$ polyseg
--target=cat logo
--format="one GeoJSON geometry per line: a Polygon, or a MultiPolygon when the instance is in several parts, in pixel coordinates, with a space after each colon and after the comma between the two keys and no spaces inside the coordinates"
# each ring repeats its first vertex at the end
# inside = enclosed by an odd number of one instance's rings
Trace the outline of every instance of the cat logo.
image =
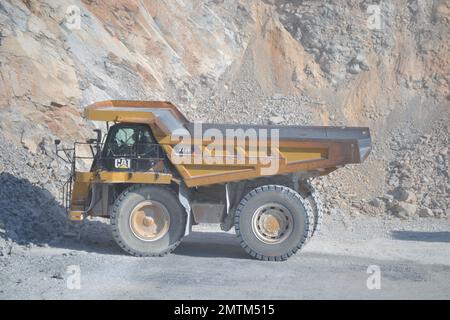
{"type": "Polygon", "coordinates": [[[120,158],[116,159],[115,160],[115,168],[122,169],[130,169],[130,159],[120,158]]]}

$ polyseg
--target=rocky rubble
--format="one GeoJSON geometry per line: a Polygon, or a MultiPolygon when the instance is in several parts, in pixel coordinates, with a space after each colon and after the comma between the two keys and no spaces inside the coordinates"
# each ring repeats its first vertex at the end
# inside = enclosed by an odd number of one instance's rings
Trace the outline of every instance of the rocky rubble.
{"type": "Polygon", "coordinates": [[[390,23],[392,16],[392,6],[388,3],[377,3],[384,16],[384,25],[374,32],[370,29],[364,26],[362,22],[368,17],[367,10],[369,4],[364,1],[349,1],[344,6],[338,1],[301,1],[283,0],[285,1],[273,1],[280,15],[280,20],[294,38],[301,42],[306,51],[312,54],[322,70],[333,83],[337,84],[350,76],[369,70],[369,65],[366,55],[376,47],[379,54],[385,54],[393,45],[393,35],[390,23]]]}
{"type": "Polygon", "coordinates": [[[384,214],[403,219],[415,219],[421,217],[450,218],[450,178],[448,146],[449,142],[449,115],[445,114],[439,119],[435,120],[425,134],[416,128],[398,128],[389,134],[390,138],[386,143],[387,151],[376,148],[372,153],[372,158],[367,160],[371,169],[380,169],[380,173],[385,179],[385,183],[381,187],[375,186],[358,191],[357,188],[343,191],[346,187],[366,179],[370,180],[366,175],[370,173],[363,168],[354,167],[344,168],[333,173],[328,176],[316,179],[315,183],[323,198],[324,206],[328,214],[336,214],[339,210],[353,215],[366,214],[378,216],[384,214]],[[378,157],[383,164],[381,168],[377,168],[378,157]],[[348,173],[353,172],[353,177],[348,173]]]}
{"type": "Polygon", "coordinates": [[[402,218],[418,216],[427,217],[433,216],[438,217],[450,217],[450,182],[449,159],[449,133],[450,125],[445,116],[442,120],[436,122],[431,134],[420,135],[410,141],[401,134],[394,136],[390,142],[390,146],[394,153],[392,161],[387,166],[387,183],[389,191],[385,199],[392,214],[402,218]]]}
{"type": "Polygon", "coordinates": [[[23,245],[29,247],[35,245],[45,245],[61,238],[71,230],[66,218],[65,212],[58,201],[60,184],[69,171],[64,172],[65,166],[57,161],[52,153],[47,154],[44,147],[32,156],[23,146],[16,146],[0,133],[0,257],[9,255],[14,245],[23,245]]]}

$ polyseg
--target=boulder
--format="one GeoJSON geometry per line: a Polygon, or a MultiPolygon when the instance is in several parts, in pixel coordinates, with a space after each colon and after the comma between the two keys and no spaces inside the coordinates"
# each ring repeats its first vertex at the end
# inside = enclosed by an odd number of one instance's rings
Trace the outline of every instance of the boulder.
{"type": "Polygon", "coordinates": [[[382,201],[381,200],[377,198],[373,198],[370,202],[369,200],[369,204],[373,206],[373,207],[377,207],[377,208],[381,206],[382,205],[382,201]]]}
{"type": "Polygon", "coordinates": [[[414,192],[401,187],[399,187],[395,189],[393,195],[396,200],[406,202],[412,204],[418,203],[417,202],[417,198],[414,192]]]}
{"type": "Polygon", "coordinates": [[[404,201],[400,201],[392,207],[392,210],[393,214],[400,218],[405,219],[416,215],[417,209],[417,205],[405,202],[404,201]]]}
{"type": "Polygon", "coordinates": [[[419,209],[418,214],[421,217],[434,217],[433,211],[431,209],[424,207],[419,209]]]}

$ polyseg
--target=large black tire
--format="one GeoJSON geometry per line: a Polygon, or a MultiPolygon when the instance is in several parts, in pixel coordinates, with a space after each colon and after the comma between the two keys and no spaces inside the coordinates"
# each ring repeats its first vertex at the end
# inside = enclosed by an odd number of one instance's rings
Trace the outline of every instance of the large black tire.
{"type": "Polygon", "coordinates": [[[309,203],[301,197],[299,193],[288,187],[279,185],[267,185],[256,188],[246,195],[241,201],[235,213],[235,230],[241,245],[247,253],[256,259],[274,261],[279,261],[286,260],[304,246],[305,243],[311,235],[314,223],[314,219],[311,208],[309,203]],[[264,238],[262,239],[259,231],[256,231],[258,222],[258,213],[267,205],[270,211],[273,203],[275,207],[280,206],[282,214],[286,216],[286,221],[290,217],[291,228],[275,243],[267,243],[264,238]]]}
{"type": "Polygon", "coordinates": [[[184,234],[186,222],[186,212],[173,191],[168,188],[160,186],[144,185],[134,185],[124,190],[114,203],[110,217],[113,237],[119,246],[127,252],[135,256],[163,256],[174,250],[178,245],[184,234]],[[130,217],[134,209],[140,204],[149,200],[156,201],[161,205],[165,207],[170,217],[170,221],[167,232],[159,239],[152,241],[145,241],[139,238],[132,230],[130,217]]]}
{"type": "Polygon", "coordinates": [[[314,224],[313,229],[311,235],[308,239],[308,241],[315,235],[320,231],[321,226],[323,219],[323,206],[319,196],[312,185],[309,181],[303,181],[301,186],[299,192],[304,199],[309,202],[311,207],[314,218],[314,224]]]}

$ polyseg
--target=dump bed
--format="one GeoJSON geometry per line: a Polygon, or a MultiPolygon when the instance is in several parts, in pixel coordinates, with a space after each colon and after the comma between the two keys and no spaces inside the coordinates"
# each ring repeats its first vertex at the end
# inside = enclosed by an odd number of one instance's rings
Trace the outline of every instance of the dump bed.
{"type": "MultiPolygon", "coordinates": [[[[268,132],[275,129],[279,131],[279,139],[282,141],[309,141],[314,142],[327,141],[344,142],[357,145],[357,152],[352,154],[352,159],[347,163],[360,163],[367,157],[371,149],[371,141],[369,128],[365,127],[344,127],[322,126],[284,126],[276,125],[222,124],[202,124],[202,131],[203,135],[208,129],[219,129],[225,137],[227,129],[234,130],[242,129],[246,131],[250,129],[258,130],[267,130],[268,132]]],[[[192,136],[194,133],[194,124],[188,123],[186,127],[192,136]]]]}
{"type": "Polygon", "coordinates": [[[261,176],[286,174],[298,172],[314,175],[326,174],[341,166],[352,163],[359,163],[365,160],[371,149],[371,141],[369,128],[361,127],[290,126],[275,126],[269,125],[193,123],[187,120],[177,108],[169,102],[148,101],[104,101],[85,107],[85,117],[91,120],[109,121],[129,123],[144,123],[149,125],[156,139],[165,151],[168,158],[174,165],[179,174],[189,187],[257,178],[261,176]]]}

